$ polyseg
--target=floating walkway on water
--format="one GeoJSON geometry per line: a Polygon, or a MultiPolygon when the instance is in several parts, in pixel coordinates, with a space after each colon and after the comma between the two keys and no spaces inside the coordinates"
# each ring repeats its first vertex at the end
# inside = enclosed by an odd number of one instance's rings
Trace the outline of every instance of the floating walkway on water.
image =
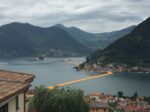
{"type": "Polygon", "coordinates": [[[79,80],[74,80],[66,82],[59,84],[58,84],[55,86],[49,86],[48,89],[53,89],[54,87],[58,87],[65,86],[71,84],[80,82],[88,80],[102,77],[107,76],[112,74],[113,73],[108,71],[107,73],[98,75],[85,78],[77,79],[79,80]]]}
{"type": "Polygon", "coordinates": [[[66,62],[72,64],[76,66],[80,65],[78,64],[80,63],[77,63],[68,59],[62,59],[66,62]]]}
{"type": "MultiPolygon", "coordinates": [[[[58,84],[54,86],[49,86],[48,89],[52,89],[56,87],[66,86],[67,85],[80,82],[88,80],[102,77],[107,76],[112,74],[113,73],[109,71],[106,73],[97,75],[84,78],[78,79],[79,80],[74,80],[66,82],[59,84],[58,84]]],[[[65,61],[71,64],[76,65],[80,65],[77,63],[67,59],[62,59],[65,61]]]]}

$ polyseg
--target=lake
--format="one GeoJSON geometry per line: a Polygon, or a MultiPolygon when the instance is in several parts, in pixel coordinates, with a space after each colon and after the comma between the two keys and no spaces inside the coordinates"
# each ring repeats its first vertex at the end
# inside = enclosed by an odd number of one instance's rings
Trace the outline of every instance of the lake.
{"type": "MultiPolygon", "coordinates": [[[[46,58],[46,60],[42,61],[37,61],[34,59],[30,58],[26,58],[24,59],[1,59],[0,62],[0,69],[22,72],[34,74],[36,78],[33,82],[33,84],[32,89],[36,86],[42,85],[49,86],[53,86],[64,82],[82,78],[88,77],[95,73],[91,73],[79,72],[73,70],[74,65],[71,64],[64,61],[63,58],[46,58]]],[[[139,92],[137,93],[141,96],[150,96],[150,74],[129,73],[128,73],[115,73],[115,74],[108,76],[100,78],[94,79],[89,80],[73,84],[67,85],[67,87],[80,88],[86,91],[87,92],[102,92],[110,94],[115,94],[119,91],[123,91],[125,95],[133,95],[134,92],[139,92]]],[[[72,60],[78,63],[84,62],[84,58],[66,58],[72,60]]]]}

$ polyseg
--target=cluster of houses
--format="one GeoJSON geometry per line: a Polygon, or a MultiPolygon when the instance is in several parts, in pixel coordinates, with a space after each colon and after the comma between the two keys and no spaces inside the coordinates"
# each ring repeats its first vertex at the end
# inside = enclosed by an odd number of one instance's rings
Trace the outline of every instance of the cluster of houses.
{"type": "Polygon", "coordinates": [[[89,102],[91,110],[90,112],[150,112],[150,107],[149,103],[144,101],[143,98],[139,97],[134,100],[130,98],[119,98],[115,96],[115,97],[112,95],[108,95],[103,93],[95,92],[97,93],[92,93],[87,95],[87,98],[89,102]]]}
{"type": "MultiPolygon", "coordinates": [[[[98,71],[105,72],[109,71],[116,72],[130,72],[145,73],[150,73],[150,68],[148,67],[143,67],[137,66],[129,67],[125,64],[116,64],[114,63],[108,64],[104,66],[102,66],[98,63],[99,64],[93,63],[95,64],[84,64],[84,67],[80,70],[89,71],[98,71]]],[[[76,67],[79,69],[80,69],[80,67],[76,67]]]]}

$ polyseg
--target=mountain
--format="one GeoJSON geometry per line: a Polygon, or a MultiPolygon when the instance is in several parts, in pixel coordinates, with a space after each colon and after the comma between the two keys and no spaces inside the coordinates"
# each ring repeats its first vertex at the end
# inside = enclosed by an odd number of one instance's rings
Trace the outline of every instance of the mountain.
{"type": "Polygon", "coordinates": [[[134,25],[129,27],[128,27],[121,30],[110,32],[96,34],[97,38],[100,38],[98,39],[100,40],[97,39],[97,41],[94,41],[99,45],[100,49],[104,49],[105,48],[112,43],[124,36],[130,33],[136,26],[134,25]]]}
{"type": "Polygon", "coordinates": [[[0,57],[7,57],[26,56],[35,56],[39,55],[54,56],[75,56],[84,55],[88,54],[91,50],[83,45],[72,37],[70,34],[61,28],[53,26],[52,27],[44,28],[39,27],[26,23],[20,23],[14,22],[0,27],[0,57]]]}
{"type": "Polygon", "coordinates": [[[117,31],[102,33],[89,33],[75,27],[65,27],[64,25],[60,24],[56,24],[55,26],[63,29],[69,33],[72,37],[80,42],[86,46],[94,50],[100,49],[104,49],[106,47],[110,44],[112,43],[123,36],[124,36],[132,31],[135,27],[136,26],[131,26],[121,30],[117,31]]]}
{"type": "Polygon", "coordinates": [[[89,33],[79,29],[75,27],[65,27],[64,25],[60,24],[55,25],[51,27],[45,28],[40,27],[31,25],[32,24],[24,23],[19,23],[15,22],[13,23],[7,24],[0,27],[0,57],[6,57],[27,56],[36,56],[40,55],[53,56],[77,56],[86,55],[98,49],[103,49],[111,43],[115,41],[120,38],[120,37],[125,35],[132,31],[132,29],[136,26],[132,26],[122,30],[118,31],[103,33],[89,33]]]}
{"type": "Polygon", "coordinates": [[[130,33],[116,41],[103,50],[99,51],[97,51],[89,56],[88,58],[87,56],[87,62],[89,63],[93,63],[99,61],[99,62],[104,64],[104,65],[108,64],[113,63],[125,64],[135,66],[150,66],[150,18],[147,19],[141,23],[130,32],[130,33]]]}
{"type": "Polygon", "coordinates": [[[86,32],[78,28],[74,27],[67,27],[61,24],[56,24],[55,26],[63,29],[69,33],[72,37],[80,42],[88,47],[92,47],[88,45],[88,43],[96,39],[96,35],[95,34],[86,32]]]}

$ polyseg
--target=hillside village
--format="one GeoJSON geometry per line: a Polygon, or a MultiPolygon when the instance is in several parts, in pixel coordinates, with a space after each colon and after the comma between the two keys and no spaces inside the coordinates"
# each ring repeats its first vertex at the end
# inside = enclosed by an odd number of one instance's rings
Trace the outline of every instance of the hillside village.
{"type": "Polygon", "coordinates": [[[122,96],[123,95],[122,92],[118,92],[118,94],[119,96],[101,93],[99,92],[93,92],[95,93],[91,93],[86,96],[88,100],[90,103],[91,112],[149,112],[150,110],[150,101],[149,103],[145,101],[144,97],[138,97],[136,92],[135,94],[134,92],[134,95],[132,97],[122,96]]]}

